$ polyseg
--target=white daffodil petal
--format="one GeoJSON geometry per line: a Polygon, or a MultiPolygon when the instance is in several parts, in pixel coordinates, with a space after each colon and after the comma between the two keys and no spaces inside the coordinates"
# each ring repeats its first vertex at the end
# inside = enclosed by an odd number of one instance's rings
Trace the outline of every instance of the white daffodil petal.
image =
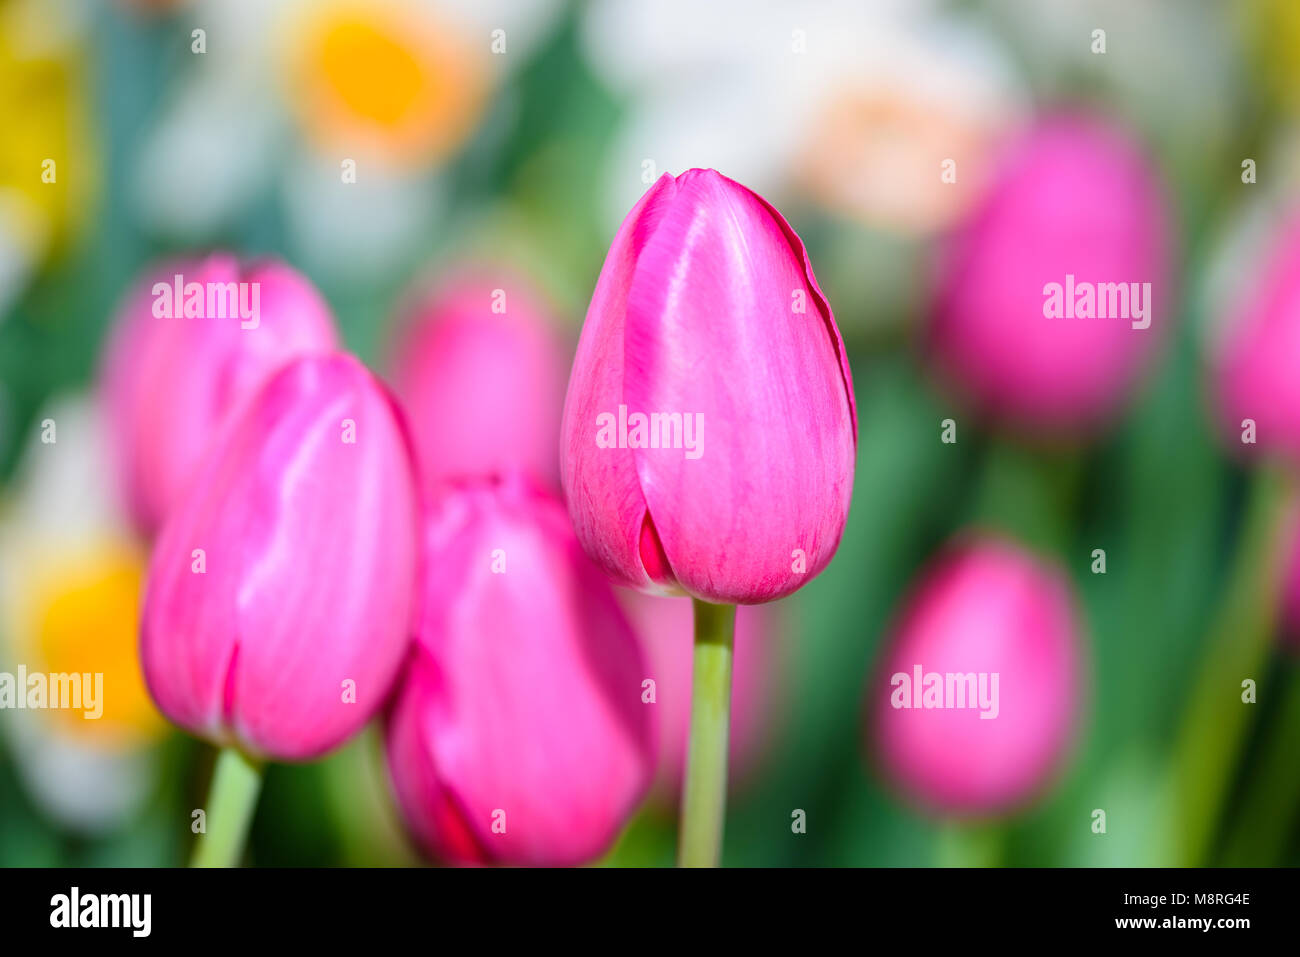
{"type": "Polygon", "coordinates": [[[284,191],[291,242],[299,256],[314,270],[353,280],[364,279],[400,267],[420,246],[422,238],[430,234],[443,200],[441,182],[425,173],[405,174],[392,171],[379,162],[369,162],[364,158],[336,158],[303,153],[285,170],[284,191]],[[356,163],[351,171],[348,162],[356,163]]]}
{"type": "Polygon", "coordinates": [[[123,534],[125,529],[112,483],[105,478],[109,471],[107,443],[94,400],[88,393],[57,396],[39,412],[11,484],[11,517],[7,525],[20,528],[22,533],[50,545],[60,542],[79,544],[105,534],[123,534]]]}
{"type": "Polygon", "coordinates": [[[47,816],[64,827],[90,834],[111,831],[129,820],[148,796],[156,781],[157,757],[149,750],[103,750],[72,739],[54,730],[46,714],[34,711],[6,712],[5,729],[16,758],[19,774],[34,802],[47,816]]]}
{"type": "Polygon", "coordinates": [[[188,242],[201,242],[211,237],[250,205],[270,180],[283,131],[280,110],[258,89],[244,89],[242,85],[214,81],[210,72],[192,80],[144,143],[137,168],[133,192],[142,220],[157,231],[188,242]]]}
{"type": "MultiPolygon", "coordinates": [[[[731,72],[715,74],[709,82],[696,82],[657,89],[629,112],[627,120],[609,148],[604,208],[607,223],[614,229],[652,182],[665,172],[678,174],[692,167],[712,167],[765,195],[779,198],[782,172],[800,138],[800,131],[783,121],[773,99],[759,94],[764,77],[756,74],[731,72]]],[[[801,123],[797,118],[790,118],[790,124],[801,123]]]]}
{"type": "Polygon", "coordinates": [[[517,67],[544,41],[556,26],[564,9],[563,0],[424,0],[437,11],[444,11],[466,27],[472,42],[481,42],[507,70],[517,67]]]}

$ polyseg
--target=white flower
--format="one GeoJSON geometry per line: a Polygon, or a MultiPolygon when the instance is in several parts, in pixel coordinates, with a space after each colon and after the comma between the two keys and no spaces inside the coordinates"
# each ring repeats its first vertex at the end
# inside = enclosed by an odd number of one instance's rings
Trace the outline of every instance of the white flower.
{"type": "Polygon", "coordinates": [[[554,24],[560,0],[203,0],[189,19],[202,31],[205,53],[193,53],[174,97],[142,146],[133,191],[142,218],[152,229],[193,245],[209,241],[237,222],[278,185],[284,186],[289,243],[318,271],[362,274],[393,265],[379,252],[403,248],[430,228],[440,206],[435,172],[467,143],[484,116],[491,95],[509,71],[521,64],[554,24]]]}
{"type": "Polygon", "coordinates": [[[153,747],[164,727],[144,689],[135,652],[143,552],[128,533],[106,477],[110,473],[92,403],[84,396],[60,399],[38,416],[36,431],[24,455],[0,527],[0,670],[15,676],[20,666],[30,674],[103,674],[99,719],[86,718],[84,710],[4,709],[0,723],[23,782],[41,810],[68,828],[89,832],[114,828],[135,813],[154,785],[157,762],[153,747]]]}
{"type": "Polygon", "coordinates": [[[951,222],[981,182],[992,142],[1024,113],[1024,95],[1005,57],[993,40],[970,23],[939,19],[933,4],[888,0],[794,4],[766,0],[704,4],[673,0],[648,6],[631,0],[611,0],[593,5],[584,25],[584,51],[605,82],[632,97],[631,115],[611,150],[608,205],[611,222],[617,222],[646,188],[649,171],[677,173],[690,166],[712,166],[766,195],[806,194],[827,209],[885,231],[906,235],[931,232],[951,222]],[[941,180],[941,163],[952,158],[959,172],[955,184],[941,180]]]}

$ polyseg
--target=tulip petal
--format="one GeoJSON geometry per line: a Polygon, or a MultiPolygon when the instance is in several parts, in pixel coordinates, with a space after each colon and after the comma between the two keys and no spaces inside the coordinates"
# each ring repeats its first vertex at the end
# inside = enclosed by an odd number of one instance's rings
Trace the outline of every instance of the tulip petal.
{"type": "Polygon", "coordinates": [[[437,666],[425,651],[415,649],[404,672],[402,691],[398,694],[387,725],[386,753],[391,783],[406,824],[419,844],[430,849],[441,859],[464,863],[488,863],[489,859],[478,846],[476,837],[466,820],[464,813],[439,777],[429,747],[434,735],[423,702],[440,691],[437,666]]]}
{"type": "Polygon", "coordinates": [[[1045,118],[1010,148],[998,178],[945,248],[938,274],[926,344],[936,367],[956,392],[979,412],[1028,432],[1050,436],[1087,434],[1107,421],[1131,394],[1136,378],[1172,316],[1169,227],[1158,181],[1137,147],[1117,130],[1091,119],[1062,115],[1045,118]],[[1137,328],[1129,293],[1132,283],[1144,297],[1147,328],[1137,328]],[[1085,308],[1094,318],[1075,318],[1075,298],[1090,296],[1095,288],[1098,300],[1085,308]],[[1048,316],[1053,284],[1067,318],[1048,316]]]}
{"type": "Polygon", "coordinates": [[[631,449],[602,448],[597,445],[597,419],[604,414],[616,415],[623,398],[624,354],[622,316],[633,279],[639,250],[671,202],[677,188],[672,176],[665,173],[628,214],[614,239],[597,282],[574,362],[563,417],[562,481],[579,538],[592,550],[592,557],[623,584],[642,589],[652,585],[640,558],[642,529],[646,510],[631,449]]]}
{"type": "Polygon", "coordinates": [[[306,279],[285,265],[270,261],[252,264],[244,270],[232,255],[216,253],[203,259],[170,262],[155,269],[130,292],[107,350],[102,377],[103,392],[123,492],[134,523],[142,534],[152,537],[163,521],[171,504],[181,496],[211,436],[223,418],[237,409],[276,368],[297,355],[326,353],[338,345],[329,307],[306,279]],[[171,301],[176,275],[182,276],[183,288],[197,282],[204,290],[204,316],[184,316],[185,292],[179,302],[171,301]],[[211,303],[227,315],[206,316],[208,292],[220,286],[224,297],[211,303]],[[237,311],[241,302],[252,310],[256,291],[257,319],[243,320],[237,311]],[[154,315],[155,302],[170,306],[171,315],[154,315]],[[228,310],[224,292],[234,288],[237,298],[228,310]]]}
{"type": "MultiPolygon", "coordinates": [[[[576,864],[593,858],[609,845],[650,784],[654,763],[655,734],[651,713],[640,697],[645,668],[636,640],[607,583],[576,542],[562,504],[513,479],[452,492],[434,505],[426,540],[428,561],[418,642],[435,666],[421,710],[415,710],[442,794],[431,813],[441,819],[448,805],[460,809],[480,848],[493,860],[532,865],[576,864]],[[507,564],[492,570],[496,555],[507,564]]],[[[409,792],[437,793],[426,784],[407,786],[409,792]]]]}
{"type": "Polygon", "coordinates": [[[335,746],[359,729],[384,701],[408,643],[416,570],[418,509],[409,447],[397,410],[363,366],[348,356],[298,359],[275,374],[221,434],[200,464],[194,483],[165,526],[152,559],[141,651],[149,686],[162,710],[178,723],[216,740],[233,740],[252,753],[290,760],[311,758],[335,746]],[[193,572],[193,549],[204,549],[204,572],[193,572]]]}
{"type": "Polygon", "coordinates": [[[1004,812],[1035,796],[1059,767],[1076,727],[1081,697],[1081,632],[1068,580],[1059,568],[1044,564],[1012,544],[996,539],[975,539],[947,552],[929,569],[908,601],[873,687],[874,734],[881,763],[898,785],[930,808],[953,813],[980,814],[1004,812]],[[991,708],[969,701],[963,707],[949,691],[948,674],[984,680],[991,708]],[[923,689],[902,682],[913,678],[918,668],[925,676],[940,675],[942,707],[918,706],[923,689]]]}
{"type": "Polygon", "coordinates": [[[523,280],[483,266],[471,266],[416,300],[395,349],[393,382],[409,414],[418,450],[423,483],[429,492],[442,480],[495,474],[519,467],[552,484],[558,482],[558,435],[563,397],[566,354],[537,296],[523,280]]]}
{"type": "Polygon", "coordinates": [[[691,594],[721,602],[761,602],[791,593],[828,563],[839,542],[851,495],[856,428],[851,382],[841,340],[801,244],[778,213],[753,193],[713,171],[691,170],[676,179],[677,194],[644,243],[626,299],[623,394],[629,411],[690,416],[703,427],[698,459],[682,447],[633,449],[638,482],[677,581],[691,594]],[[807,555],[803,569],[795,568],[795,549],[807,555]]]}

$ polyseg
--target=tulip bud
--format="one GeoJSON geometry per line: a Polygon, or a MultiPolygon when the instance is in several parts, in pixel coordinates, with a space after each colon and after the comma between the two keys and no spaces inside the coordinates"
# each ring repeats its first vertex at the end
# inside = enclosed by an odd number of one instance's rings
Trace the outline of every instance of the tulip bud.
{"type": "Polygon", "coordinates": [[[1281,229],[1271,250],[1262,253],[1262,266],[1256,269],[1234,310],[1227,314],[1214,347],[1214,380],[1218,417],[1229,447],[1240,451],[1242,455],[1274,455],[1300,463],[1300,347],[1300,216],[1295,216],[1281,229]]]}
{"type": "Polygon", "coordinates": [[[400,412],[370,373],[352,357],[340,354],[296,359],[271,376],[237,414],[227,419],[197,466],[194,479],[169,516],[156,543],[149,568],[140,646],[146,681],[158,706],[173,722],[214,743],[237,746],[252,755],[287,760],[309,759],[335,747],[361,728],[384,701],[408,648],[417,573],[419,510],[413,463],[400,412]]]}
{"type": "Polygon", "coordinates": [[[1126,398],[1172,307],[1168,284],[1169,234],[1159,181],[1137,148],[1123,134],[1090,119],[1057,115],[1036,125],[1010,149],[993,184],[949,242],[940,263],[927,343],[937,368],[957,393],[984,414],[1030,432],[1085,431],[1104,422],[1126,398]]]}
{"type": "Polygon", "coordinates": [[[424,485],[428,489],[449,478],[489,475],[517,467],[553,485],[558,484],[558,440],[567,353],[534,291],[521,280],[475,272],[456,278],[415,300],[394,350],[394,386],[408,412],[424,485]]]}
{"type": "Polygon", "coordinates": [[[515,473],[502,477],[445,487],[432,502],[425,526],[425,570],[416,646],[389,715],[386,739],[391,778],[402,812],[418,842],[434,855],[455,862],[561,866],[589,861],[607,849],[647,790],[655,764],[653,705],[642,702],[647,674],[636,639],[608,584],[579,548],[562,503],[515,473]]]}
{"type": "Polygon", "coordinates": [[[933,810],[960,815],[982,815],[1003,812],[1032,798],[1061,764],[1078,718],[1080,691],[1080,629],[1066,575],[1007,542],[979,538],[953,547],[932,565],[908,600],[883,658],[867,711],[875,718],[874,740],[883,771],[899,788],[933,810]]]}
{"type": "MultiPolygon", "coordinates": [[[[684,777],[691,711],[693,644],[693,613],[690,601],[684,598],[660,598],[621,588],[618,599],[633,621],[649,659],[648,676],[655,681],[654,713],[658,721],[659,759],[654,791],[661,803],[677,803],[684,777]]],[[[775,607],[745,606],[737,609],[734,641],[735,653],[729,727],[729,791],[742,784],[760,762],[780,705],[779,658],[781,636],[775,607]]]]}
{"type": "Polygon", "coordinates": [[[117,318],[101,375],[102,394],[120,483],[132,521],[143,536],[153,537],[188,480],[210,437],[223,417],[256,390],[269,374],[295,355],[332,351],[338,341],[329,308],[308,280],[281,262],[267,261],[241,265],[232,255],[214,254],[204,259],[172,263],[156,268],[132,291],[117,318]]]}
{"type": "Polygon", "coordinates": [[[661,594],[688,594],[714,603],[757,603],[789,595],[821,571],[837,549],[851,497],[856,441],[856,415],[848,362],[829,306],[816,282],[802,242],[781,215],[757,194],[711,170],[692,169],[677,177],[663,175],[626,217],[610,248],[589,308],[570,379],[562,429],[561,474],[578,537],[587,551],[618,583],[661,594]]]}

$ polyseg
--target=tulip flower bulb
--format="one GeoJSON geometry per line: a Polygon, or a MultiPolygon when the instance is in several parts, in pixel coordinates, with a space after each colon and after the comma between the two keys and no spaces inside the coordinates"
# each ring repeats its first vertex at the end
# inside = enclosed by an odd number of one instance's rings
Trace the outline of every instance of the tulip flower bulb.
{"type": "Polygon", "coordinates": [[[994,183],[947,242],[941,257],[925,344],[946,385],[978,411],[1003,424],[1036,434],[1084,433],[1101,425],[1124,403],[1170,316],[1170,229],[1160,183],[1144,155],[1122,131],[1087,117],[1048,116],[1011,143],[994,183]]]}
{"type": "Polygon", "coordinates": [[[759,603],[788,595],[823,570],[839,544],[851,496],[856,445],[856,411],[846,353],[829,305],[818,286],[802,242],[779,212],[757,194],[710,169],[662,176],[629,213],[612,242],[588,311],[571,374],[562,426],[561,475],[574,525],[584,548],[618,583],[657,594],[686,594],[713,603],[759,603]]]}
{"type": "Polygon", "coordinates": [[[394,386],[407,409],[426,489],[448,479],[489,475],[519,467],[552,485],[558,485],[558,431],[563,399],[566,350],[539,297],[522,279],[504,276],[484,266],[472,266],[417,297],[409,308],[394,355],[394,386]]]}
{"type": "Polygon", "coordinates": [[[975,538],[950,548],[933,563],[905,604],[872,689],[869,707],[876,752],[886,774],[898,788],[932,810],[955,815],[985,815],[1007,811],[1030,799],[1045,786],[1061,764],[1077,723],[1081,696],[1081,630],[1071,591],[1064,574],[1014,545],[996,538],[975,538]]]}
{"type": "Polygon", "coordinates": [[[135,527],[144,536],[152,538],[188,482],[199,458],[220,421],[258,388],[268,375],[294,356],[332,352],[339,344],[330,309],[308,280],[284,264],[272,261],[242,264],[229,254],[214,254],[203,259],[183,261],[152,269],[123,305],[108,346],[101,375],[101,392],[120,485],[135,527]]]}
{"type": "Polygon", "coordinates": [[[493,478],[449,484],[432,500],[425,526],[425,561],[415,649],[389,715],[386,734],[388,765],[400,808],[414,836],[427,851],[450,862],[559,866],[589,862],[609,846],[649,788],[655,767],[654,705],[643,700],[643,683],[649,675],[639,645],[608,583],[579,547],[561,501],[518,472],[493,478]]]}
{"type": "Polygon", "coordinates": [[[401,414],[381,385],[352,356],[339,355],[298,358],[279,369],[214,437],[183,497],[176,503],[154,547],[147,580],[141,639],[142,663],[148,687],[160,709],[177,725],[221,745],[234,745],[254,757],[305,761],[331,749],[359,730],[384,702],[409,647],[417,570],[419,509],[412,457],[401,414]]]}

